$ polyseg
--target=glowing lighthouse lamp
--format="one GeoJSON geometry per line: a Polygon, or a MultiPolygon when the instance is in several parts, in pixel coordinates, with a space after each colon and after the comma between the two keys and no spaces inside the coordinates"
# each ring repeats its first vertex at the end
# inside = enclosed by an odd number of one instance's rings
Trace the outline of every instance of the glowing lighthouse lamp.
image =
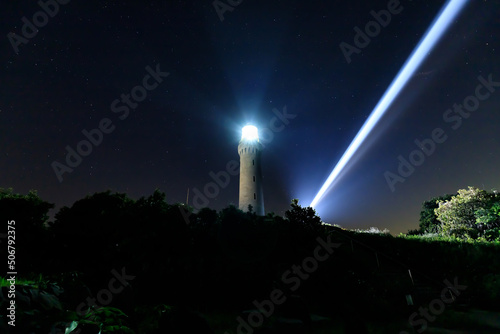
{"type": "Polygon", "coordinates": [[[246,125],[248,126],[243,127],[242,132],[242,140],[246,140],[250,141],[254,140],[259,141],[258,134],[258,130],[255,126],[251,125],[246,125]]]}
{"type": "Polygon", "coordinates": [[[250,204],[252,208],[252,211],[261,216],[265,215],[262,185],[261,158],[262,145],[259,141],[258,130],[254,125],[248,125],[242,128],[242,136],[238,146],[238,153],[240,157],[240,174],[239,197],[239,210],[248,211],[250,204]]]}

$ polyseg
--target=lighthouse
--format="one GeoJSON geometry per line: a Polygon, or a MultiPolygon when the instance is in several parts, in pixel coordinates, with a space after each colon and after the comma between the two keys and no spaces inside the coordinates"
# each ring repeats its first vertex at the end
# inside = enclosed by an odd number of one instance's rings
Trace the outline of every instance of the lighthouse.
{"type": "Polygon", "coordinates": [[[240,158],[240,174],[239,197],[239,210],[248,211],[250,204],[252,207],[252,211],[261,216],[265,216],[262,185],[261,156],[262,145],[259,141],[258,130],[255,126],[249,125],[242,128],[242,136],[238,146],[238,151],[240,158]]]}

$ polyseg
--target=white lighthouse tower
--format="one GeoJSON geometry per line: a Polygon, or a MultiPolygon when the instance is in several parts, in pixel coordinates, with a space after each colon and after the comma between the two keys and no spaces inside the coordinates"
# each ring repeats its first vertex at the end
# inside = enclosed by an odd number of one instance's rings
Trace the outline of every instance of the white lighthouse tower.
{"type": "Polygon", "coordinates": [[[255,126],[248,125],[242,128],[242,136],[238,146],[238,151],[240,158],[240,175],[239,198],[239,209],[247,212],[250,204],[253,211],[258,215],[265,216],[262,186],[261,159],[261,154],[262,146],[259,141],[258,130],[255,126]]]}

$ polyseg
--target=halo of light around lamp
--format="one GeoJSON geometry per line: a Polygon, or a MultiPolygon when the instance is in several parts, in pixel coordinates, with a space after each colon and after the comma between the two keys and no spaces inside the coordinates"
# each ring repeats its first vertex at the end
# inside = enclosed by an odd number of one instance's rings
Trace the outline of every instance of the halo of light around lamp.
{"type": "Polygon", "coordinates": [[[242,130],[242,135],[241,139],[244,140],[253,140],[257,141],[259,140],[258,133],[258,128],[252,125],[246,125],[242,130]]]}

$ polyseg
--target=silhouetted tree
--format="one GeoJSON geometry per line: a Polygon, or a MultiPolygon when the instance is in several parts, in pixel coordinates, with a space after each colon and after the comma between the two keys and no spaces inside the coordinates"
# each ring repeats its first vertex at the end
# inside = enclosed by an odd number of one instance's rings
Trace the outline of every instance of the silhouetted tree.
{"type": "MultiPolygon", "coordinates": [[[[26,195],[14,193],[12,189],[4,189],[0,188],[0,213],[6,226],[6,221],[15,220],[15,245],[17,263],[21,264],[24,272],[34,271],[37,272],[45,271],[49,259],[46,253],[46,250],[49,243],[47,229],[48,213],[50,209],[54,208],[54,204],[45,201],[39,198],[36,191],[32,190],[26,195]]],[[[8,238],[2,238],[0,240],[4,246],[8,238]]],[[[2,246],[2,253],[7,250],[7,247],[2,246]]],[[[6,231],[5,227],[2,232],[6,231]]]]}
{"type": "Polygon", "coordinates": [[[321,219],[317,214],[315,210],[311,207],[307,207],[303,208],[298,204],[299,200],[294,198],[291,203],[291,208],[285,212],[285,216],[288,221],[293,225],[304,229],[310,231],[316,231],[322,226],[321,219]]]}
{"type": "Polygon", "coordinates": [[[107,191],[87,196],[83,199],[77,201],[70,207],[62,207],[55,216],[55,221],[50,228],[54,234],[57,248],[52,256],[59,258],[61,269],[69,271],[78,270],[94,275],[98,273],[102,274],[107,273],[112,269],[113,263],[119,261],[119,250],[122,245],[121,230],[127,230],[131,223],[128,222],[131,217],[134,202],[124,194],[114,193],[107,191]]]}
{"type": "Polygon", "coordinates": [[[419,225],[420,229],[419,233],[438,233],[440,229],[441,222],[437,218],[434,210],[439,207],[439,201],[447,201],[451,199],[454,195],[450,194],[446,194],[446,195],[435,197],[427,201],[422,204],[422,210],[420,213],[420,223],[419,225]]]}

